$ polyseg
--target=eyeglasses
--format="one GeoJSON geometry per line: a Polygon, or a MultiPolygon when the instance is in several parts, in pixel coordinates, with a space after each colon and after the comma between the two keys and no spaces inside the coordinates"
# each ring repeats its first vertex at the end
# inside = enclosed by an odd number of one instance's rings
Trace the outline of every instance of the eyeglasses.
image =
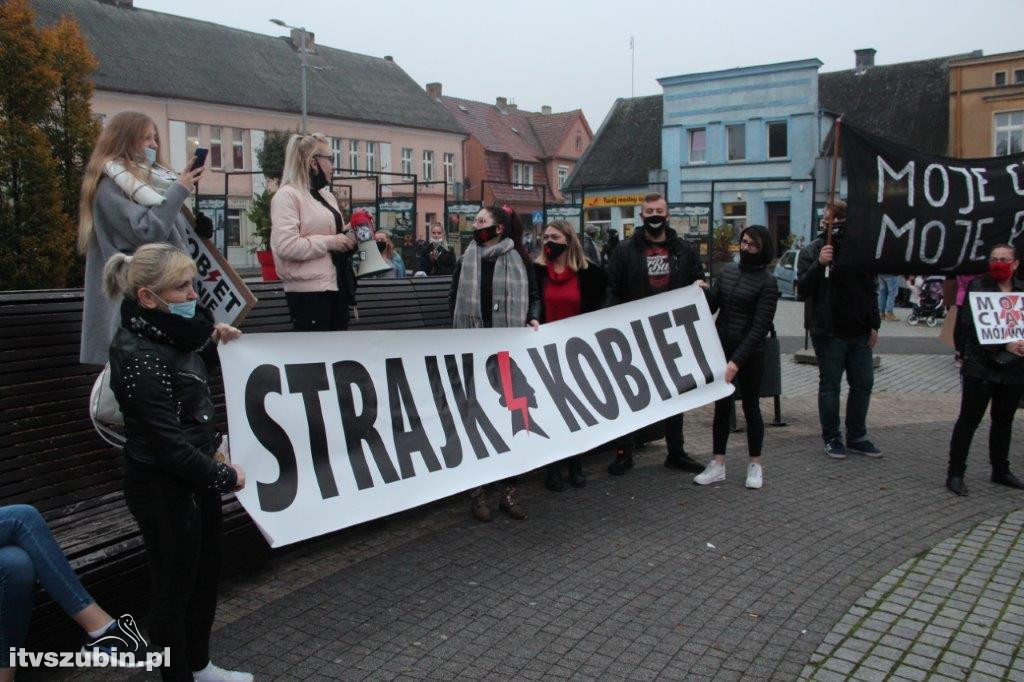
{"type": "Polygon", "coordinates": [[[314,158],[321,159],[325,159],[333,162],[333,156],[329,154],[316,154],[315,153],[314,158]]]}
{"type": "Polygon", "coordinates": [[[1014,257],[990,257],[989,261],[994,263],[997,262],[1009,264],[1013,263],[1015,259],[1014,257]]]}

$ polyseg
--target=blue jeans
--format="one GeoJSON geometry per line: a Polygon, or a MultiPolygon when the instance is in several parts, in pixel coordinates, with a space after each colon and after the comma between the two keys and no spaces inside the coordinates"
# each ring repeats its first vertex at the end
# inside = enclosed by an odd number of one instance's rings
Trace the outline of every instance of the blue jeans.
{"type": "Polygon", "coordinates": [[[812,342],[818,362],[819,378],[818,407],[823,439],[826,443],[841,436],[839,424],[840,390],[844,370],[850,387],[846,408],[846,443],[852,443],[865,439],[867,435],[866,419],[873,385],[873,352],[868,346],[868,335],[863,335],[849,339],[844,339],[826,336],[812,336],[812,342]]]}
{"type": "Polygon", "coordinates": [[[878,302],[879,312],[883,314],[893,312],[895,301],[900,288],[900,275],[878,275],[878,302]]]}
{"type": "Polygon", "coordinates": [[[6,666],[10,647],[22,647],[26,636],[33,607],[35,583],[37,577],[49,594],[69,616],[73,616],[95,602],[82,586],[40,514],[34,507],[20,504],[0,507],[0,667],[6,666]]]}

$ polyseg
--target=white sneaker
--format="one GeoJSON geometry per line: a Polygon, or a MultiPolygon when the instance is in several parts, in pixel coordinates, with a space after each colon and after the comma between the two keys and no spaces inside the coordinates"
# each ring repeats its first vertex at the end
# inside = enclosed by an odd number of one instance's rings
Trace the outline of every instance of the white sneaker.
{"type": "Polygon", "coordinates": [[[703,472],[695,476],[694,482],[699,485],[707,485],[712,483],[724,481],[726,477],[726,470],[724,464],[719,464],[716,460],[712,459],[706,466],[703,472]]]}
{"type": "Polygon", "coordinates": [[[761,464],[751,463],[748,466],[745,486],[749,489],[760,489],[763,484],[763,472],[761,464]]]}
{"type": "Polygon", "coordinates": [[[253,682],[254,678],[252,674],[244,672],[227,670],[214,665],[211,660],[205,668],[199,671],[193,671],[193,677],[196,682],[253,682]]]}

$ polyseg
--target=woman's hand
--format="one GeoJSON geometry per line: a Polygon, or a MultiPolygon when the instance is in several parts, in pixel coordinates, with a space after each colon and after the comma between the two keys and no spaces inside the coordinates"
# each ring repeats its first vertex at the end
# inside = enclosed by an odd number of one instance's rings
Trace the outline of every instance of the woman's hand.
{"type": "Polygon", "coordinates": [[[212,338],[216,342],[220,342],[227,343],[240,337],[242,333],[239,329],[224,323],[215,323],[212,338]]]}
{"type": "Polygon", "coordinates": [[[236,485],[233,489],[233,493],[239,491],[243,489],[245,484],[245,474],[243,469],[240,465],[232,463],[230,466],[236,472],[237,480],[236,485]]]}
{"type": "Polygon", "coordinates": [[[534,332],[538,330],[540,325],[538,321],[534,319],[533,320],[529,320],[526,325],[527,326],[533,328],[534,332]]]}
{"type": "Polygon", "coordinates": [[[196,184],[203,174],[206,166],[204,166],[197,169],[191,170],[186,169],[181,172],[178,177],[177,182],[186,188],[189,193],[194,192],[196,184]]]}
{"type": "Polygon", "coordinates": [[[345,233],[339,233],[335,235],[331,250],[343,252],[351,251],[356,248],[356,243],[353,237],[345,233]]]}
{"type": "Polygon", "coordinates": [[[734,361],[729,361],[726,367],[725,382],[731,384],[735,377],[738,372],[739,367],[734,361]]]}
{"type": "Polygon", "coordinates": [[[1015,341],[1007,343],[1005,347],[1007,351],[1016,355],[1020,356],[1024,356],[1024,341],[1017,340],[1019,341],[1015,341]]]}

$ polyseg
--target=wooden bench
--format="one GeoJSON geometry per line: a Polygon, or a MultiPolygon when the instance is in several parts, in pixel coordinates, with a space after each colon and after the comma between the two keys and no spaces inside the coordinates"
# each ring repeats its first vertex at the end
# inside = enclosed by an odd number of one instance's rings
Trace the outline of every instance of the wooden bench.
{"type": "MultiPolygon", "coordinates": [[[[148,579],[139,529],[122,501],[122,453],[109,447],[95,432],[88,415],[87,399],[98,368],[78,363],[82,307],[82,290],[48,290],[0,293],[0,505],[24,503],[33,505],[42,513],[83,583],[102,606],[114,613],[144,613],[148,579]]],[[[450,327],[451,322],[447,301],[449,277],[362,281],[358,293],[360,319],[352,321],[351,329],[409,329],[450,327]]],[[[271,551],[232,495],[224,498],[225,526],[225,571],[230,573],[265,559],[271,551]]],[[[73,646],[82,635],[45,593],[39,591],[28,645],[38,651],[73,646]]],[[[259,300],[242,327],[248,334],[291,330],[284,294],[280,283],[250,285],[259,300]]],[[[223,418],[223,388],[218,372],[211,375],[211,390],[223,418]]]]}

